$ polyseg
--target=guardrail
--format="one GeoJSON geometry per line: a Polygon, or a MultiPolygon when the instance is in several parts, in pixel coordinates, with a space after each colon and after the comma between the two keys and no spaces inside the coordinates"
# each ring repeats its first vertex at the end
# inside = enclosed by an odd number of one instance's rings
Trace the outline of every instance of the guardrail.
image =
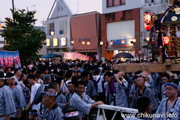
{"type": "Polygon", "coordinates": [[[111,120],[115,120],[114,119],[117,113],[118,112],[132,114],[137,114],[138,112],[138,110],[136,109],[121,107],[117,106],[107,105],[103,104],[105,105],[99,105],[95,107],[98,108],[97,117],[97,119],[95,120],[101,120],[102,118],[100,118],[100,110],[102,110],[103,115],[103,120],[107,120],[106,117],[104,109],[105,110],[111,110],[115,111],[115,112],[111,120]]]}

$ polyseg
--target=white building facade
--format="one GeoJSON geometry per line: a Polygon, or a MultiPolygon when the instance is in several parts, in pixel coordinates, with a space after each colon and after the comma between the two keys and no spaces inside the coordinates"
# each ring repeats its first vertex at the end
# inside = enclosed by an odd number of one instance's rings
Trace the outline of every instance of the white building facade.
{"type": "Polygon", "coordinates": [[[45,25],[45,31],[47,36],[46,43],[47,49],[47,53],[52,53],[62,55],[64,51],[65,52],[72,51],[73,48],[71,42],[71,34],[70,19],[72,15],[72,14],[68,7],[64,1],[65,0],[57,0],[56,2],[53,10],[51,14],[51,11],[49,15],[50,17],[46,20],[45,25]],[[52,30],[54,33],[54,35],[51,35],[52,30]]]}

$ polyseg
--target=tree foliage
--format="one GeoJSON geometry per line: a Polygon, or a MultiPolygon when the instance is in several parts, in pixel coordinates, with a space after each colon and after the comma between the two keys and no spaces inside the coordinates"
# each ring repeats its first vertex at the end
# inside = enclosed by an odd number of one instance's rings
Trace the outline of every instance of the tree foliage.
{"type": "Polygon", "coordinates": [[[37,56],[36,52],[37,53],[41,48],[42,50],[44,40],[46,39],[46,36],[44,32],[43,32],[39,29],[34,29],[34,24],[36,20],[34,17],[34,16],[36,12],[34,11],[27,11],[23,9],[24,10],[15,10],[13,14],[12,10],[11,10],[13,18],[14,19],[8,18],[7,17],[5,21],[6,25],[3,30],[2,32],[2,36],[5,38],[6,44],[4,47],[5,50],[12,51],[19,50],[20,57],[22,61],[29,59],[29,58],[37,56]]]}

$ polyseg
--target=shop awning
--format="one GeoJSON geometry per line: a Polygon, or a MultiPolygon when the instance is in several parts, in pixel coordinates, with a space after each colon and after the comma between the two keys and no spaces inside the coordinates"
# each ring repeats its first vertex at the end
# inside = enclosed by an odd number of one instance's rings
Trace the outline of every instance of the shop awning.
{"type": "Polygon", "coordinates": [[[87,56],[83,54],[76,52],[65,52],[64,55],[65,60],[66,59],[70,59],[74,60],[78,59],[83,60],[89,60],[89,56],[87,56]]]}
{"type": "Polygon", "coordinates": [[[46,58],[46,59],[50,58],[54,57],[52,58],[57,57],[61,57],[62,59],[62,56],[61,55],[53,54],[52,56],[52,53],[47,54],[40,57],[42,58],[46,58]]]}

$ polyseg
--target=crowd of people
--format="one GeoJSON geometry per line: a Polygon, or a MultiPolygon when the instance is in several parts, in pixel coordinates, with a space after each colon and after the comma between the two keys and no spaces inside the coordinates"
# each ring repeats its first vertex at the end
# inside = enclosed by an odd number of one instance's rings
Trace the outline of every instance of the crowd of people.
{"type": "MultiPolygon", "coordinates": [[[[132,73],[127,73],[123,71],[114,70],[113,66],[114,62],[110,61],[90,61],[68,60],[64,61],[60,60],[59,61],[49,62],[30,62],[27,66],[22,64],[22,69],[15,69],[7,66],[5,69],[0,71],[0,120],[73,120],[93,120],[97,110],[96,106],[104,104],[115,106],[138,109],[139,112],[135,115],[124,118],[120,112],[116,115],[115,119],[119,120],[123,119],[128,120],[165,120],[169,119],[174,120],[180,120],[180,105],[179,90],[180,86],[179,83],[180,77],[179,73],[174,73],[171,76],[168,72],[164,73],[149,73],[146,71],[139,71],[132,73]]],[[[107,120],[111,120],[114,111],[106,110],[106,114],[107,120]]]]}

